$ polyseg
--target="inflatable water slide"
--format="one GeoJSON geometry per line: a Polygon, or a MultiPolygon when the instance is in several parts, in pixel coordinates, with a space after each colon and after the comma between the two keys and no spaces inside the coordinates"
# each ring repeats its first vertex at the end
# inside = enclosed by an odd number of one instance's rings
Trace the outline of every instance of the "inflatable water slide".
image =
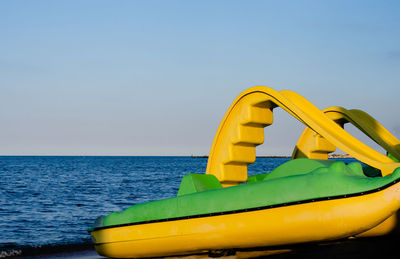
{"type": "Polygon", "coordinates": [[[123,211],[99,217],[90,231],[97,252],[101,255],[117,258],[142,258],[209,253],[220,251],[295,244],[309,242],[317,242],[354,237],[381,235],[391,232],[397,225],[395,214],[400,207],[400,141],[368,114],[359,110],[349,110],[339,107],[330,107],[322,111],[300,95],[291,91],[277,91],[267,87],[259,86],[244,91],[235,99],[223,118],[216,133],[209,155],[206,174],[188,174],[183,177],[176,197],[134,205],[123,211]],[[264,142],[264,128],[273,124],[273,111],[276,107],[283,109],[306,126],[293,152],[292,159],[268,173],[248,177],[247,166],[256,160],[256,147],[264,142]],[[346,123],[353,124],[387,151],[387,155],[377,152],[348,133],[342,126],[346,123]],[[337,147],[359,161],[350,163],[328,159],[328,154],[334,152],[337,147]]]}

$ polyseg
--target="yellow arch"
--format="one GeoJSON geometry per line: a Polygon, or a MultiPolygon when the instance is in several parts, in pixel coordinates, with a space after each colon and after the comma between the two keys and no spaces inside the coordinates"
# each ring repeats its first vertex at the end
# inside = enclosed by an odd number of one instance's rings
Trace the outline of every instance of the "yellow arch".
{"type": "Polygon", "coordinates": [[[209,156],[206,173],[215,175],[224,186],[236,185],[247,180],[247,165],[255,162],[255,147],[264,142],[264,132],[263,128],[273,123],[273,115],[272,110],[276,107],[281,107],[308,127],[322,136],[329,142],[358,159],[372,166],[381,170],[384,175],[392,173],[395,168],[400,167],[400,163],[395,163],[389,158],[372,149],[355,138],[328,117],[319,109],[299,94],[291,91],[277,91],[271,88],[263,86],[255,86],[241,93],[233,102],[226,113],[218,129],[213,141],[209,156]]]}
{"type": "MultiPolygon", "coordinates": [[[[350,123],[359,129],[396,158],[400,160],[400,141],[377,121],[367,113],[357,109],[348,110],[342,107],[335,106],[324,109],[323,112],[342,127],[347,123],[350,123]]],[[[307,127],[303,132],[297,143],[292,155],[292,159],[304,157],[315,159],[328,159],[328,153],[335,151],[336,147],[327,141],[321,136],[307,127]]],[[[365,162],[365,161],[359,160],[365,162]]]]}

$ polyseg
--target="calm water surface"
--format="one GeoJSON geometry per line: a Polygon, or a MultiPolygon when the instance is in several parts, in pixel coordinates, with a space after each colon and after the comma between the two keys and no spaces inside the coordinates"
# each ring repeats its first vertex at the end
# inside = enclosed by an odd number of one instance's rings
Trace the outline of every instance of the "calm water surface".
{"type": "MultiPolygon", "coordinates": [[[[69,244],[90,243],[90,236],[87,231],[92,225],[97,217],[115,211],[121,211],[134,204],[176,196],[182,176],[189,173],[205,173],[207,158],[175,157],[25,157],[14,157],[6,156],[0,158],[0,249],[17,248],[23,246],[30,246],[34,247],[52,244],[69,244]]],[[[249,175],[268,172],[290,159],[286,158],[258,158],[256,162],[248,167],[249,175]]]]}

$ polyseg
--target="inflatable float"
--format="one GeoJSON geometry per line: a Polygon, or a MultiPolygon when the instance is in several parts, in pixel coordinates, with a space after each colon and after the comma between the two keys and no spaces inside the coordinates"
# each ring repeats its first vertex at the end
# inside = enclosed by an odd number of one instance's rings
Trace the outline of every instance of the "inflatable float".
{"type": "MultiPolygon", "coordinates": [[[[296,93],[289,91],[275,91],[269,87],[252,87],[240,94],[234,101],[226,113],[217,131],[211,149],[205,174],[189,174],[184,176],[176,197],[134,205],[126,210],[98,218],[90,232],[97,252],[101,255],[117,258],[138,258],[193,254],[220,251],[332,240],[354,236],[379,226],[394,214],[400,207],[400,164],[389,157],[378,153],[355,138],[344,130],[339,123],[296,93]],[[302,135],[294,152],[294,159],[281,165],[269,173],[247,177],[247,165],[255,161],[255,147],[264,142],[264,128],[273,123],[273,109],[281,107],[305,125],[310,132],[302,135]],[[340,161],[326,160],[324,155],[315,160],[310,154],[329,152],[333,147],[337,147],[375,169],[371,170],[357,162],[346,164],[340,161]]],[[[382,138],[383,143],[389,143],[388,138],[382,138]]]]}

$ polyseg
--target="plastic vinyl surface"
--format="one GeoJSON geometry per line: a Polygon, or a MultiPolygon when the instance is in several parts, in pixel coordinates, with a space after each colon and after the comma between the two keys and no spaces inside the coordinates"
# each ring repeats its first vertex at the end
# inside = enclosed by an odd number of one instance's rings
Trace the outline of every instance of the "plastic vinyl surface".
{"type": "Polygon", "coordinates": [[[321,201],[241,213],[217,216],[196,218],[166,222],[135,225],[103,229],[92,232],[96,251],[101,255],[118,258],[151,257],[185,254],[190,254],[212,250],[269,246],[336,239],[355,235],[364,232],[382,222],[400,207],[400,182],[383,190],[360,196],[321,201]]]}
{"type": "MultiPolygon", "coordinates": [[[[244,210],[226,214],[195,215],[195,217],[179,218],[157,222],[138,222],[133,224],[117,225],[95,228],[91,232],[97,252],[101,255],[118,258],[152,257],[201,253],[214,250],[271,246],[338,239],[359,235],[381,224],[380,231],[387,231],[393,223],[389,217],[400,208],[400,183],[396,180],[391,184],[366,193],[362,192],[355,195],[346,195],[326,197],[322,200],[308,200],[293,204],[284,203],[277,206],[248,211],[244,210]]],[[[273,124],[273,109],[279,106],[310,128],[312,133],[318,133],[317,149],[322,150],[320,158],[336,147],[352,155],[357,159],[382,171],[382,175],[397,175],[394,171],[400,164],[370,148],[345,131],[342,127],[303,97],[292,91],[276,91],[268,87],[258,86],[246,90],[236,98],[226,113],[217,131],[210,151],[206,173],[214,175],[224,187],[239,185],[247,180],[247,165],[255,161],[255,147],[264,141],[264,127],[273,124]]],[[[315,137],[307,136],[302,144],[305,150],[315,148],[315,137]]],[[[181,192],[181,197],[198,190],[197,186],[189,186],[181,192]]],[[[377,134],[384,143],[392,143],[381,129],[377,134]]],[[[201,188],[218,188],[215,184],[210,184],[201,188]]],[[[219,190],[211,190],[205,192],[215,192],[219,190]]],[[[371,179],[364,179],[366,183],[371,179]]]]}

